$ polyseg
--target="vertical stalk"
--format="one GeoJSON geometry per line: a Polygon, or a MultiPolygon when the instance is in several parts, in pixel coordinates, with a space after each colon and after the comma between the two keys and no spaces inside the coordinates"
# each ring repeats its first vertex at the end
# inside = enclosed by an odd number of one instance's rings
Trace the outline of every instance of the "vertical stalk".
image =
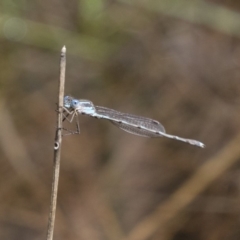
{"type": "Polygon", "coordinates": [[[54,156],[53,175],[52,186],[51,199],[49,216],[47,234],[47,240],[52,240],[53,238],[54,227],[56,210],[57,200],[57,195],[59,178],[60,164],[61,147],[62,139],[62,128],[63,106],[64,92],[65,80],[66,58],[66,47],[64,46],[61,51],[60,68],[59,89],[58,95],[59,97],[58,101],[57,122],[57,126],[54,145],[54,156]]]}

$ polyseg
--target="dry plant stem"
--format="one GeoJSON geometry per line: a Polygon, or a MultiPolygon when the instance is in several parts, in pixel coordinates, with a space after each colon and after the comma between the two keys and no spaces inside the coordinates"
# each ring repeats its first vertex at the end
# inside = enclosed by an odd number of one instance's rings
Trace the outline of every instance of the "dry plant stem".
{"type": "Polygon", "coordinates": [[[66,50],[65,46],[64,46],[61,51],[60,68],[59,90],[59,99],[58,103],[57,120],[57,126],[55,138],[54,149],[54,156],[53,177],[52,186],[51,201],[48,224],[47,236],[46,240],[51,240],[53,239],[53,235],[55,219],[56,209],[57,197],[58,183],[59,179],[60,161],[61,148],[62,138],[62,122],[63,112],[62,114],[63,109],[64,87],[65,83],[65,79],[66,57],[66,50]]]}

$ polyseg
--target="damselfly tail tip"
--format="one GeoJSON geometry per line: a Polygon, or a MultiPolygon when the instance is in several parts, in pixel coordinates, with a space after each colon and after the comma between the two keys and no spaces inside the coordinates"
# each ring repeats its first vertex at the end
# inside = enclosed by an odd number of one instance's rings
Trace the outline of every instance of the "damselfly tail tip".
{"type": "Polygon", "coordinates": [[[205,144],[201,143],[203,142],[195,141],[195,139],[192,143],[191,141],[190,144],[203,148],[205,148],[205,144]]]}
{"type": "Polygon", "coordinates": [[[204,148],[206,147],[206,145],[200,142],[199,145],[199,147],[204,148]]]}

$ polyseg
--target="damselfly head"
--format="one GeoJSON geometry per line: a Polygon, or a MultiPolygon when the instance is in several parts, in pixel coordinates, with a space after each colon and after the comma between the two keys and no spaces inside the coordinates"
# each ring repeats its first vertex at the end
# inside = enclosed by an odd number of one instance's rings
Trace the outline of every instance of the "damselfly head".
{"type": "Polygon", "coordinates": [[[80,107],[81,105],[81,100],[75,99],[74,98],[69,96],[65,96],[64,99],[64,107],[67,108],[72,109],[76,109],[80,107]]]}
{"type": "Polygon", "coordinates": [[[92,102],[88,100],[80,99],[75,99],[69,96],[65,96],[64,99],[64,106],[65,108],[77,110],[79,113],[84,114],[92,114],[96,111],[94,106],[92,102]]]}
{"type": "Polygon", "coordinates": [[[65,108],[73,108],[72,105],[73,98],[69,96],[65,96],[64,99],[64,103],[63,103],[65,108]]]}

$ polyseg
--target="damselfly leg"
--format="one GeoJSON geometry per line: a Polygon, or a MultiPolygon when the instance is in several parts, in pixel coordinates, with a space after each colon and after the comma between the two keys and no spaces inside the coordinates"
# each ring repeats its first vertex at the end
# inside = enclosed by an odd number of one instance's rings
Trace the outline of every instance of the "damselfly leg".
{"type": "Polygon", "coordinates": [[[63,123],[66,120],[71,123],[73,122],[73,119],[75,119],[76,126],[76,130],[70,130],[66,128],[63,128],[63,130],[68,132],[67,134],[63,134],[66,136],[67,135],[80,134],[80,126],[79,122],[78,113],[76,110],[69,111],[67,108],[63,107],[63,123]],[[70,115],[70,119],[68,118],[70,115]]]}

